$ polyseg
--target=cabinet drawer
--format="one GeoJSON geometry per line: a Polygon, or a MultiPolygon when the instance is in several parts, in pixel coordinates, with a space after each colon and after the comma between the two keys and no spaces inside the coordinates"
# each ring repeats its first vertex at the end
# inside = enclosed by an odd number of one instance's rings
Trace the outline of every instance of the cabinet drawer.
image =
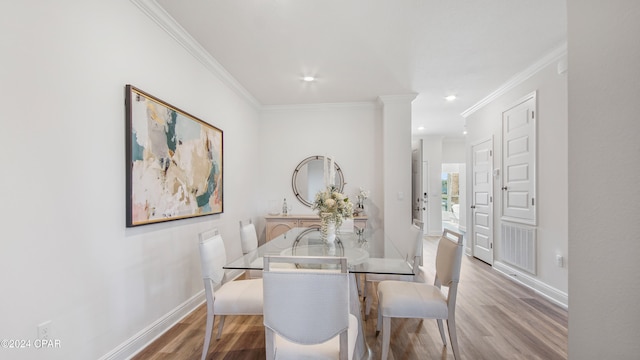
{"type": "Polygon", "coordinates": [[[286,221],[280,220],[277,222],[267,222],[266,227],[266,240],[269,241],[274,238],[282,234],[295,227],[298,227],[298,220],[294,219],[295,220],[290,220],[286,221]]]}
{"type": "Polygon", "coordinates": [[[320,220],[313,220],[309,219],[311,220],[301,220],[299,221],[300,225],[300,227],[319,228],[320,228],[321,224],[320,220]]]}

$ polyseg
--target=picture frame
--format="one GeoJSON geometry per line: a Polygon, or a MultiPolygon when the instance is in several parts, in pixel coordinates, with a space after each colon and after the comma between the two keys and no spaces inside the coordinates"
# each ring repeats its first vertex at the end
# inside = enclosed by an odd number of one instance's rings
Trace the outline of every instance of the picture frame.
{"type": "Polygon", "coordinates": [[[131,85],[125,86],[126,127],[126,226],[129,227],[223,213],[223,131],[212,125],[131,85]]]}

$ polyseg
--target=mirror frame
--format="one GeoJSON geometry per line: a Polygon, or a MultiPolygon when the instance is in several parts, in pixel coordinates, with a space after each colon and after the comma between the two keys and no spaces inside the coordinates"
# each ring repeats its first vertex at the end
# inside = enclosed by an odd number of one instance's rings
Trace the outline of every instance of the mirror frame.
{"type": "MultiPolygon", "coordinates": [[[[304,198],[301,195],[296,184],[297,176],[302,167],[312,161],[317,160],[324,160],[324,156],[320,155],[311,156],[301,161],[296,167],[293,173],[292,178],[292,188],[294,193],[298,200],[306,206],[311,207],[313,206],[313,198],[311,202],[304,198]]],[[[336,188],[341,192],[343,191],[345,185],[343,172],[338,164],[334,161],[335,169],[339,179],[337,180],[340,181],[336,184],[336,188]]]]}

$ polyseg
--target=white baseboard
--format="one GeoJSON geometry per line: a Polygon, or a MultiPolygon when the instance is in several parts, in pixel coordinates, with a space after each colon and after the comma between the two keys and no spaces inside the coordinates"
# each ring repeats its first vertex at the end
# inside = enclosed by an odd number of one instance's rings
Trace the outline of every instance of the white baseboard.
{"type": "Polygon", "coordinates": [[[204,289],[144,329],[139,332],[129,339],[111,351],[100,358],[99,360],[125,360],[131,358],[151,343],[193,311],[199,306],[206,301],[204,289]]]}
{"type": "Polygon", "coordinates": [[[526,273],[519,270],[499,261],[494,261],[493,268],[507,277],[531,289],[567,310],[568,308],[568,294],[550,286],[534,278],[526,273]]]}

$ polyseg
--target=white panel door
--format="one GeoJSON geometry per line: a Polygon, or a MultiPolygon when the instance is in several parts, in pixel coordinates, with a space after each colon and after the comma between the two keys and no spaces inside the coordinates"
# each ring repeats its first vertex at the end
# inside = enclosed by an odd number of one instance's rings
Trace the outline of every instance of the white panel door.
{"type": "Polygon", "coordinates": [[[425,207],[423,201],[423,181],[422,177],[423,173],[423,140],[421,139],[414,143],[412,151],[412,217],[418,221],[423,222],[423,213],[425,207]]]}
{"type": "Polygon", "coordinates": [[[472,146],[472,203],[471,207],[472,211],[472,216],[473,256],[489,264],[493,263],[493,203],[492,194],[493,182],[492,178],[493,166],[492,153],[493,141],[490,139],[481,143],[472,146]]]}
{"type": "Polygon", "coordinates": [[[535,195],[535,168],[536,140],[535,113],[536,101],[535,92],[519,101],[516,105],[503,113],[503,148],[502,165],[503,169],[502,186],[502,219],[536,226],[535,195]]]}
{"type": "Polygon", "coordinates": [[[423,194],[422,192],[423,217],[424,233],[427,234],[429,233],[429,194],[428,196],[429,190],[429,172],[428,165],[429,167],[428,161],[423,161],[422,170],[423,171],[422,176],[422,188],[423,194]]]}

